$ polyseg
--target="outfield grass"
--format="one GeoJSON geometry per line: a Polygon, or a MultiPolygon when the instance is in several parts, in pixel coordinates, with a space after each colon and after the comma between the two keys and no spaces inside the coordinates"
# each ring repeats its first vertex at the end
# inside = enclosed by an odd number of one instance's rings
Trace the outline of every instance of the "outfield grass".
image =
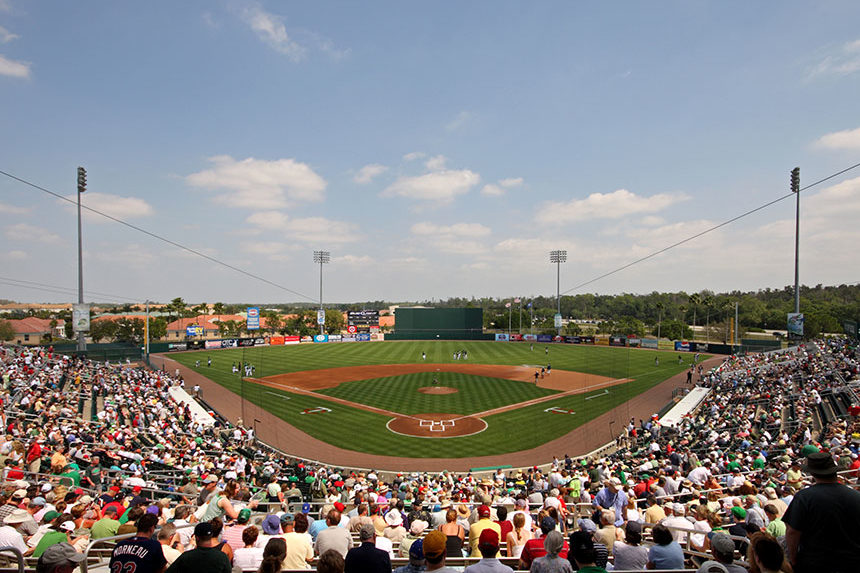
{"type": "MultiPolygon", "coordinates": [[[[535,344],[533,352],[527,343],[432,341],[390,341],[379,342],[314,344],[175,353],[171,357],[260,406],[308,434],[342,448],[374,454],[410,457],[470,457],[531,449],[562,435],[689,367],[690,355],[684,354],[684,364],[678,365],[677,354],[637,349],[579,345],[549,345],[547,354],[543,345],[535,344]],[[442,439],[430,439],[395,435],[386,428],[389,417],[305,395],[295,394],[245,382],[240,390],[240,378],[231,373],[231,364],[243,361],[255,364],[257,377],[299,371],[370,364],[420,363],[422,351],[427,353],[427,363],[454,363],[452,353],[463,348],[469,352],[469,363],[539,366],[551,362],[553,370],[570,370],[633,381],[590,393],[568,396],[487,417],[488,428],[483,432],[472,436],[442,439]],[[333,411],[322,414],[300,414],[302,410],[322,405],[333,411]],[[546,413],[549,407],[575,411],[575,415],[546,413]],[[212,367],[206,366],[208,356],[212,358],[212,367]],[[655,365],[655,356],[661,357],[659,366],[655,365]],[[194,367],[198,358],[202,366],[194,367]]],[[[416,392],[418,386],[432,384],[432,373],[422,383],[423,373],[341,384],[325,393],[403,413],[442,412],[464,413],[486,410],[511,402],[493,387],[520,384],[532,394],[515,403],[535,397],[534,391],[553,392],[520,382],[464,375],[457,383],[470,388],[461,398],[474,392],[475,399],[469,398],[469,410],[452,410],[451,395],[427,395],[416,392]]],[[[445,386],[455,386],[448,379],[453,373],[443,373],[445,386]]]]}
{"type": "Polygon", "coordinates": [[[439,413],[469,414],[527,401],[556,393],[557,391],[538,387],[526,382],[452,372],[435,373],[422,372],[417,373],[342,383],[336,387],[317,391],[324,394],[404,414],[439,413]],[[435,395],[418,392],[419,387],[432,386],[434,377],[438,378],[439,385],[458,389],[456,393],[435,395]]]}

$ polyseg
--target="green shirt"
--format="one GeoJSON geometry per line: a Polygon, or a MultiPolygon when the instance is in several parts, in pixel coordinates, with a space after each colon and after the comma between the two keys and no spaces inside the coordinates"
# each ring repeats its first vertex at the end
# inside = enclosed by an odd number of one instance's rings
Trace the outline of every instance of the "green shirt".
{"type": "Polygon", "coordinates": [[[771,535],[776,538],[786,535],[786,525],[781,519],[777,518],[771,521],[766,528],[767,533],[771,535]]]}
{"type": "Polygon", "coordinates": [[[118,520],[107,518],[105,517],[95,522],[91,529],[91,538],[96,539],[115,536],[117,531],[120,526],[120,522],[118,520]]]}
{"type": "Polygon", "coordinates": [[[52,530],[44,534],[36,546],[32,556],[39,558],[45,551],[49,547],[56,544],[69,541],[68,540],[66,533],[52,530]]]}

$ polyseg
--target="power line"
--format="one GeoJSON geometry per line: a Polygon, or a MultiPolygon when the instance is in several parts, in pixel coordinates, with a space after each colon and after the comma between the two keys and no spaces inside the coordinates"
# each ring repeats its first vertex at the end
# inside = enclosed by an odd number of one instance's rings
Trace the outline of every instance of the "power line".
{"type": "MultiPolygon", "coordinates": [[[[764,204],[681,240],[667,246],[617,268],[575,286],[561,293],[566,294],[603,279],[670,250],[734,222],[793,196],[795,193],[790,192],[785,195],[764,204]]],[[[830,175],[801,188],[800,192],[809,189],[854,169],[860,166],[860,162],[830,175]]]]}
{"type": "MultiPolygon", "coordinates": [[[[9,286],[16,286],[24,288],[32,288],[38,290],[45,290],[49,292],[56,292],[60,294],[77,294],[77,290],[73,288],[56,285],[0,276],[0,280],[9,286]]],[[[124,300],[131,302],[140,302],[140,300],[119,295],[88,290],[84,292],[89,295],[95,295],[124,300]]]]}
{"type": "MultiPolygon", "coordinates": [[[[81,208],[156,239],[234,271],[310,301],[315,302],[315,299],[255,274],[210,256],[138,226],[88,206],[81,204],[81,208]]],[[[75,201],[48,189],[4,171],[0,169],[0,174],[69,203],[77,205],[75,201]]]]}

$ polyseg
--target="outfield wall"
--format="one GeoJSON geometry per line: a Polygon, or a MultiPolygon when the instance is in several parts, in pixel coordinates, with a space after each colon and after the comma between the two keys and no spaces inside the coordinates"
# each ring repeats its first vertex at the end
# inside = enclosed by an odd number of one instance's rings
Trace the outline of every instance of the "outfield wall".
{"type": "Polygon", "coordinates": [[[494,336],[483,333],[483,308],[418,308],[400,307],[395,309],[395,332],[387,336],[387,340],[493,340],[494,336]]]}

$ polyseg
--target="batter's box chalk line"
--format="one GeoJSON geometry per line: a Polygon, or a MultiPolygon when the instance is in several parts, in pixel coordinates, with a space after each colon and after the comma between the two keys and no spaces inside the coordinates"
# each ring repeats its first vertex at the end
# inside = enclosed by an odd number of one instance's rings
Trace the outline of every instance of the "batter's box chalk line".
{"type": "Polygon", "coordinates": [[[455,427],[455,420],[422,420],[418,423],[420,427],[429,427],[430,432],[444,432],[447,427],[455,427]]]}

